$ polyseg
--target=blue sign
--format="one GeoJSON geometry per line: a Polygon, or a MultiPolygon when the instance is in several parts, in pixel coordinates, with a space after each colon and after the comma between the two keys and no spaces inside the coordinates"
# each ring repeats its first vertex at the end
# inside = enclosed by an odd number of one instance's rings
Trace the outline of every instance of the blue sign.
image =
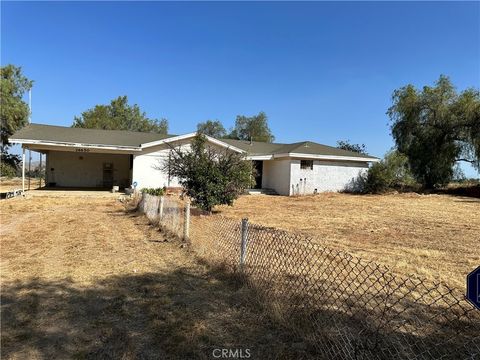
{"type": "Polygon", "coordinates": [[[132,185],[133,185],[134,188],[138,187],[136,186],[138,185],[136,181],[134,181],[132,185]]]}
{"type": "Polygon", "coordinates": [[[480,266],[473,271],[469,274],[467,276],[467,291],[466,298],[475,306],[480,310],[480,266]]]}

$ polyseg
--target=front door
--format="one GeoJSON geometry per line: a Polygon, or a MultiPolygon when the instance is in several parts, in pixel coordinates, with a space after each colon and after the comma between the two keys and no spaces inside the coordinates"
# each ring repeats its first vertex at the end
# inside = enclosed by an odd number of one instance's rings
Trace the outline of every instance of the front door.
{"type": "Polygon", "coordinates": [[[114,168],[113,167],[113,163],[103,163],[103,187],[107,188],[111,188],[113,185],[114,180],[113,175],[114,168]]]}
{"type": "Polygon", "coordinates": [[[263,165],[263,161],[259,161],[255,160],[253,162],[254,174],[255,184],[254,188],[257,189],[261,189],[262,187],[262,181],[263,165]]]}

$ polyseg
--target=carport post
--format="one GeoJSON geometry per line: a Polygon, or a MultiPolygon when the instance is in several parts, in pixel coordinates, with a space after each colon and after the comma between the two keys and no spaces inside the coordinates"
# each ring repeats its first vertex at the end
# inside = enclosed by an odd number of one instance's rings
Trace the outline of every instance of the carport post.
{"type": "Polygon", "coordinates": [[[40,173],[39,180],[39,188],[41,188],[42,184],[42,154],[40,151],[39,156],[40,154],[39,163],[39,175],[40,173]]]}
{"type": "Polygon", "coordinates": [[[29,148],[28,154],[29,158],[28,165],[29,176],[28,177],[28,190],[30,190],[31,178],[31,151],[29,148]]]}
{"type": "Polygon", "coordinates": [[[22,192],[26,191],[25,190],[25,148],[22,148],[22,192]]]}

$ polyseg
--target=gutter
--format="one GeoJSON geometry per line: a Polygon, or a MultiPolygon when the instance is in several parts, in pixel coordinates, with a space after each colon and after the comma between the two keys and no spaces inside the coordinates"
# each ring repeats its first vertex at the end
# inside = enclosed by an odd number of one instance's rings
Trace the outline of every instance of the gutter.
{"type": "Polygon", "coordinates": [[[115,145],[91,144],[78,143],[68,142],[61,142],[46,140],[17,139],[10,138],[9,142],[18,144],[37,145],[49,146],[60,147],[87,148],[98,149],[110,150],[131,151],[140,152],[142,148],[138,147],[115,145]]]}

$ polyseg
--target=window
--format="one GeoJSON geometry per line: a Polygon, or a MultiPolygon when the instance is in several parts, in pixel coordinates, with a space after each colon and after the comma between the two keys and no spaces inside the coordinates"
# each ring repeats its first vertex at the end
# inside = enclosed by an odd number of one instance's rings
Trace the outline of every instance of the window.
{"type": "Polygon", "coordinates": [[[313,170],[313,160],[301,160],[300,163],[300,168],[302,169],[309,170],[313,170]]]}

